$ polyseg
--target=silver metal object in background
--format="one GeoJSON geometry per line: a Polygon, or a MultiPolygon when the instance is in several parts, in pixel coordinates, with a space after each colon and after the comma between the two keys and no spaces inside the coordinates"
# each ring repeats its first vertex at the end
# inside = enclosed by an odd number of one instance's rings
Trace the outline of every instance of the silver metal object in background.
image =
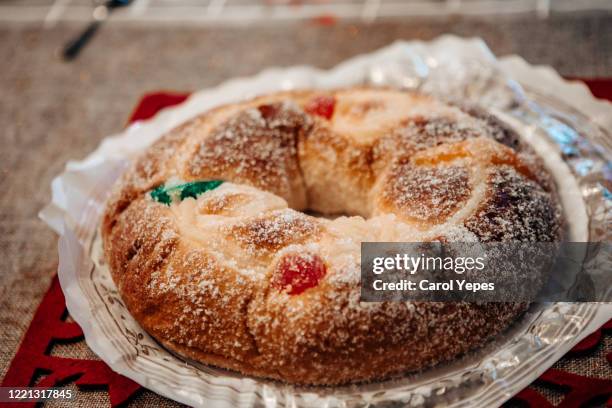
{"type": "Polygon", "coordinates": [[[132,0],[108,0],[107,2],[96,7],[93,11],[92,16],[92,20],[85,30],[77,37],[71,41],[67,43],[63,50],[62,55],[65,60],[72,60],[77,57],[82,49],[92,38],[100,26],[108,17],[111,12],[117,8],[129,5],[132,0]]]}

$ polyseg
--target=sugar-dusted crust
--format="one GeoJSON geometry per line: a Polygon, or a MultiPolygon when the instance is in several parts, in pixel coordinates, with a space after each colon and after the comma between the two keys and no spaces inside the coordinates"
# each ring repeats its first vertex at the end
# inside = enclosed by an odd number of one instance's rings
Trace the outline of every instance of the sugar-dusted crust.
{"type": "Polygon", "coordinates": [[[165,135],[141,156],[116,185],[107,204],[102,229],[106,259],[125,304],[142,327],[172,351],[195,360],[253,375],[300,384],[336,384],[381,379],[445,362],[481,345],[510,325],[526,309],[526,304],[494,303],[483,305],[460,303],[359,303],[360,242],[365,241],[424,241],[438,239],[453,241],[554,241],[560,237],[560,213],[553,182],[534,153],[497,119],[470,107],[450,106],[425,95],[382,89],[352,88],[333,91],[306,91],[279,93],[215,109],[194,119],[165,135]],[[194,181],[211,179],[226,180],[219,188],[168,206],[150,199],[149,191],[171,180],[194,181]],[[293,277],[309,266],[311,283],[304,289],[302,280],[285,287],[287,262],[293,277]],[[306,209],[325,214],[351,215],[326,218],[303,214],[306,209]]]}

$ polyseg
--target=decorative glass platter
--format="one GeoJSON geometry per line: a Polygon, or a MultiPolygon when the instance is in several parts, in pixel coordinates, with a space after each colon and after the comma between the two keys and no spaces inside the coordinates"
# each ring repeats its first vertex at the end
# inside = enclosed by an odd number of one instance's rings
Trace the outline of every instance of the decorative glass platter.
{"type": "Polygon", "coordinates": [[[182,105],[166,109],[150,120],[135,123],[120,134],[107,138],[86,160],[68,163],[65,170],[52,183],[53,200],[41,213],[41,217],[59,234],[59,277],[70,314],[81,325],[90,348],[113,369],[157,393],[192,406],[283,406],[344,407],[378,405],[437,405],[484,407],[500,404],[528,385],[579,341],[612,317],[612,303],[550,303],[533,305],[527,313],[508,330],[486,346],[451,363],[388,381],[340,387],[298,387],[244,376],[224,370],[190,363],[172,355],[142,330],[123,305],[101,255],[98,224],[109,189],[131,159],[167,131],[191,117],[218,105],[273,91],[303,88],[331,88],[361,84],[396,87],[430,93],[445,99],[472,102],[488,109],[518,131],[540,154],[556,179],[568,226],[569,241],[610,241],[612,212],[612,105],[594,98],[583,84],[565,81],[549,67],[533,67],[517,56],[496,59],[481,40],[445,36],[431,42],[398,42],[373,53],[355,57],[328,71],[308,67],[278,68],[267,70],[254,77],[231,80],[215,88],[196,92],[182,105]]]}

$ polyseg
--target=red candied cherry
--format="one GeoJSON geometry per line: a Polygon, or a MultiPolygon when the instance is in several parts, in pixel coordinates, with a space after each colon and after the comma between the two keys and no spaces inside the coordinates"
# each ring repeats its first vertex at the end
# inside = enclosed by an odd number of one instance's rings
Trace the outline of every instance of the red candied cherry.
{"type": "Polygon", "coordinates": [[[322,259],[317,255],[308,253],[302,254],[290,254],[283,257],[278,264],[276,268],[273,284],[278,289],[287,291],[289,294],[294,295],[300,294],[306,290],[317,286],[319,282],[326,274],[326,267],[322,259]]]}
{"type": "Polygon", "coordinates": [[[308,113],[322,117],[329,120],[333,117],[336,101],[334,97],[325,95],[326,96],[318,96],[314,98],[306,105],[305,109],[308,113]]]}

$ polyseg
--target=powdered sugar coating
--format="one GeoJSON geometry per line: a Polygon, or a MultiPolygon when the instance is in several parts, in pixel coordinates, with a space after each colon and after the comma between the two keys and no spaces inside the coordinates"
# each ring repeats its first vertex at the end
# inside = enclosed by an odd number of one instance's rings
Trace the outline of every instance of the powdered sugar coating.
{"type": "Polygon", "coordinates": [[[388,208],[389,212],[400,213],[406,218],[410,218],[413,222],[429,224],[432,220],[443,221],[462,207],[472,194],[472,187],[470,183],[470,172],[463,166],[454,165],[442,166],[413,166],[409,161],[395,163],[391,169],[388,178],[388,185],[383,188],[383,200],[393,203],[393,208],[388,208]]]}
{"type": "Polygon", "coordinates": [[[145,329],[166,346],[190,358],[251,374],[304,384],[333,384],[377,379],[446,361],[481,344],[506,327],[526,306],[522,304],[497,304],[491,305],[420,303],[360,303],[359,298],[360,243],[364,241],[479,240],[553,240],[559,237],[559,212],[552,183],[537,157],[511,131],[493,118],[468,108],[450,106],[425,95],[365,88],[322,92],[310,91],[276,94],[218,108],[174,130],[149,149],[123,177],[110,197],[102,226],[105,250],[114,279],[128,308],[145,329]],[[273,284],[275,269],[284,258],[310,254],[323,261],[326,272],[299,294],[280,289],[273,284]],[[148,198],[147,191],[171,179],[186,182],[204,179],[226,180],[221,187],[167,207],[148,198]],[[309,114],[304,107],[322,98],[335,101],[323,116],[309,114]],[[317,217],[300,212],[306,209],[348,217],[317,217]]]}
{"type": "Polygon", "coordinates": [[[187,176],[191,179],[213,179],[218,178],[227,179],[237,182],[246,182],[264,190],[272,192],[298,205],[304,200],[297,160],[297,134],[308,129],[309,118],[293,104],[285,102],[271,104],[263,104],[253,108],[248,108],[230,118],[220,126],[215,127],[206,138],[202,139],[195,147],[195,151],[191,154],[187,166],[187,176]]]}
{"type": "Polygon", "coordinates": [[[321,227],[317,221],[299,212],[289,209],[267,213],[261,216],[251,217],[229,225],[224,229],[228,240],[232,239],[237,241],[244,249],[253,253],[260,252],[275,252],[289,245],[303,242],[307,239],[315,241],[320,233],[321,227]]]}

